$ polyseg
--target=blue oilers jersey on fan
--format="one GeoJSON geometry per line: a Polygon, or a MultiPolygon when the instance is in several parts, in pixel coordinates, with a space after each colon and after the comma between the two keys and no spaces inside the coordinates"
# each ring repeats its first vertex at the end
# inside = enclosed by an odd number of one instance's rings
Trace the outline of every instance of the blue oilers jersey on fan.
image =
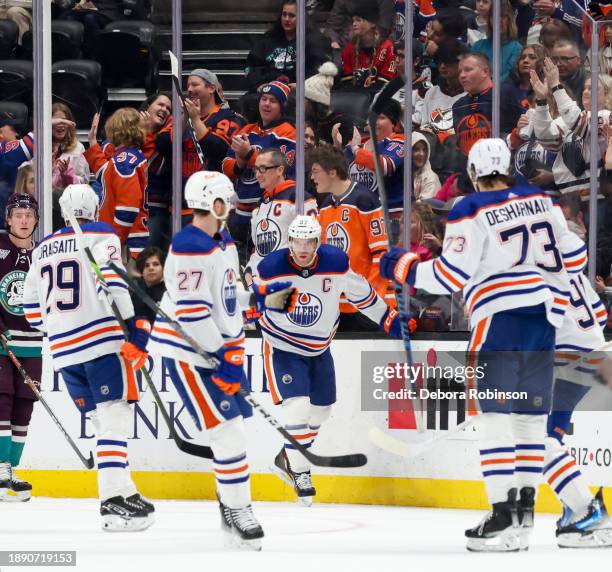
{"type": "Polygon", "coordinates": [[[258,282],[266,284],[288,280],[300,293],[295,310],[291,314],[269,311],[265,311],[259,322],[264,338],[273,348],[307,356],[314,356],[323,353],[330,345],[338,326],[340,313],[339,308],[342,293],[359,310],[375,322],[380,324],[386,319],[389,309],[382,299],[378,296],[366,279],[350,270],[348,255],[332,245],[320,245],[314,263],[308,268],[299,267],[293,261],[288,248],[280,249],[266,256],[258,266],[258,282]]]}
{"type": "Polygon", "coordinates": [[[465,197],[455,205],[449,214],[442,254],[438,259],[420,263],[416,269],[415,287],[424,289],[432,293],[447,294],[463,289],[466,308],[472,318],[472,327],[482,320],[496,313],[512,309],[545,304],[549,322],[556,327],[560,326],[569,303],[570,289],[568,271],[574,272],[582,270],[586,262],[586,246],[577,236],[569,231],[561,209],[537,187],[519,185],[505,190],[475,193],[465,197]]]}
{"type": "MultiPolygon", "coordinates": [[[[188,334],[197,340],[206,351],[215,352],[225,345],[242,345],[244,340],[242,310],[238,300],[237,282],[239,278],[238,253],[231,236],[225,231],[213,237],[190,224],[174,236],[164,268],[164,278],[166,290],[161,303],[162,309],[181,324],[188,334]]],[[[148,347],[149,352],[213,370],[213,365],[194,351],[166,320],[157,316],[148,347]]]]}

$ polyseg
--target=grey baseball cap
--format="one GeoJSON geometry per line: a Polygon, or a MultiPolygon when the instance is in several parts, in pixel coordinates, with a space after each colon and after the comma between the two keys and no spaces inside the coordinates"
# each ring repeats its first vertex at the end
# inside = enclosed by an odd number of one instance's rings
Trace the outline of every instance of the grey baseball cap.
{"type": "Polygon", "coordinates": [[[202,68],[198,68],[190,72],[189,71],[189,76],[195,76],[200,78],[207,82],[215,87],[215,100],[217,104],[222,104],[224,100],[219,93],[220,88],[220,84],[218,79],[215,73],[207,69],[202,68]]]}

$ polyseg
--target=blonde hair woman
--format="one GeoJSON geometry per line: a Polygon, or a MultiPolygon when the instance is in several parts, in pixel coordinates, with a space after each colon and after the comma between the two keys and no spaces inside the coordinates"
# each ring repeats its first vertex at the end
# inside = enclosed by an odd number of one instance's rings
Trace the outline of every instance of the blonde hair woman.
{"type": "MultiPolygon", "coordinates": [[[[61,192],[69,185],[87,183],[90,177],[90,171],[87,161],[84,157],[85,148],[78,140],[76,134],[76,125],[62,122],[54,124],[52,128],[52,182],[54,191],[61,192]]],[[[60,118],[74,123],[74,117],[69,107],[62,103],[55,103],[52,107],[52,119],[60,118]]]]}

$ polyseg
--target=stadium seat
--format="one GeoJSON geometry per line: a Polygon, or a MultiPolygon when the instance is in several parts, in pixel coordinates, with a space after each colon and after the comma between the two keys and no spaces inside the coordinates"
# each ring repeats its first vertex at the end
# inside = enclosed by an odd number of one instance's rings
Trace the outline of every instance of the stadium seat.
{"type": "Polygon", "coordinates": [[[122,21],[109,23],[96,39],[95,54],[96,59],[101,63],[103,72],[103,82],[106,87],[143,87],[149,92],[155,91],[155,85],[157,73],[158,59],[154,48],[155,34],[155,26],[147,21],[122,21]]]}
{"type": "Polygon", "coordinates": [[[0,58],[9,58],[14,55],[17,43],[19,31],[17,24],[12,20],[4,19],[6,20],[0,20],[0,58]]]}
{"type": "Polygon", "coordinates": [[[4,118],[6,117],[11,118],[14,122],[15,131],[20,134],[25,133],[30,127],[28,119],[29,119],[29,111],[27,106],[22,103],[14,102],[0,101],[0,118],[4,118]]]}
{"type": "Polygon", "coordinates": [[[33,91],[33,65],[31,61],[15,60],[0,60],[0,100],[13,101],[20,102],[31,108],[33,91]]]}
{"type": "Polygon", "coordinates": [[[143,19],[141,20],[149,19],[151,14],[151,0],[122,0],[122,8],[124,16],[129,19],[143,19]]]}
{"type": "Polygon", "coordinates": [[[332,91],[331,96],[331,108],[335,111],[343,114],[350,118],[358,129],[362,130],[366,124],[368,113],[368,109],[371,102],[371,95],[364,90],[358,91],[338,90],[340,91],[332,91]]]}
{"type": "Polygon", "coordinates": [[[92,117],[98,110],[104,94],[101,85],[102,70],[99,62],[88,60],[63,60],[52,65],[52,88],[53,100],[64,103],[70,107],[74,115],[78,128],[85,128],[89,127],[92,117]]]}
{"type": "MultiPolygon", "coordinates": [[[[52,41],[52,62],[69,59],[77,59],[81,57],[84,34],[84,27],[81,22],[66,20],[57,20],[52,22],[51,43],[52,41]]],[[[22,39],[22,43],[21,54],[24,59],[32,59],[33,53],[33,36],[31,31],[25,33],[22,39]]]]}

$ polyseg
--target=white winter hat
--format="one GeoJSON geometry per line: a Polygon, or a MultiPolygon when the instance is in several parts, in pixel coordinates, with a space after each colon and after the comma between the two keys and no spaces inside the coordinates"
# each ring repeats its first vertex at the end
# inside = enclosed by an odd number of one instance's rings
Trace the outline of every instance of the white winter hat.
{"type": "Polygon", "coordinates": [[[316,102],[329,106],[331,102],[331,89],[334,82],[334,78],[338,73],[338,69],[334,63],[330,61],[325,63],[319,67],[317,74],[312,76],[305,81],[305,97],[310,100],[316,102]]]}

